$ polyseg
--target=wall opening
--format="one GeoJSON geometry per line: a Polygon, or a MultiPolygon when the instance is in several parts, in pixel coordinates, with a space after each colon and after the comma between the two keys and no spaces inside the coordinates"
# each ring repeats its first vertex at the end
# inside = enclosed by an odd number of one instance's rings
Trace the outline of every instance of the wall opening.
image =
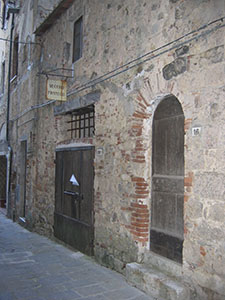
{"type": "Polygon", "coordinates": [[[27,141],[25,140],[21,142],[21,164],[20,169],[21,167],[20,176],[20,190],[21,208],[21,214],[20,212],[21,217],[25,218],[26,216],[26,184],[27,166],[27,141]]]}
{"type": "Polygon", "coordinates": [[[6,156],[0,155],[0,207],[2,208],[6,208],[6,186],[7,168],[7,160],[6,156]]]}
{"type": "Polygon", "coordinates": [[[90,146],[78,147],[69,147],[67,148],[60,148],[56,150],[56,162],[55,201],[54,224],[54,235],[59,239],[78,250],[88,255],[93,255],[94,227],[93,196],[94,172],[93,162],[94,160],[94,147],[90,146]]]}
{"type": "Polygon", "coordinates": [[[184,228],[183,223],[184,184],[184,114],[180,103],[173,95],[162,100],[155,111],[153,122],[153,127],[152,179],[152,192],[151,219],[150,242],[150,250],[156,253],[173,260],[182,263],[183,233],[184,228]]]}
{"type": "Polygon", "coordinates": [[[19,37],[17,37],[19,36],[15,37],[14,42],[13,51],[13,55],[12,70],[12,74],[11,79],[12,79],[16,76],[18,75],[18,67],[19,51],[19,37]]]}
{"type": "Polygon", "coordinates": [[[94,105],[92,105],[70,112],[71,118],[72,119],[66,123],[68,123],[70,127],[67,131],[71,133],[71,139],[76,138],[76,139],[83,138],[92,137],[94,136],[95,122],[95,116],[94,105]]]}

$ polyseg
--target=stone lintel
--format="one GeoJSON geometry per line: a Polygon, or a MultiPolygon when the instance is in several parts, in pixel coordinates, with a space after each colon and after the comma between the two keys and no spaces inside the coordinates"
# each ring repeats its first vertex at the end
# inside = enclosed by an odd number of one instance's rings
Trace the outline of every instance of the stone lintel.
{"type": "Polygon", "coordinates": [[[83,96],[75,98],[64,103],[60,105],[54,107],[54,114],[55,116],[58,115],[66,114],[75,110],[86,107],[90,105],[95,103],[100,100],[100,93],[98,90],[97,92],[93,92],[83,96]]]}

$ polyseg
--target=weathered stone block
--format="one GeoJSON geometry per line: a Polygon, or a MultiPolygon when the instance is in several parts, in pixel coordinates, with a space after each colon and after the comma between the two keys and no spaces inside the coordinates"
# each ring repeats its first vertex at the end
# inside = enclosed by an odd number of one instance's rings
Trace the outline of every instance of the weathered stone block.
{"type": "Polygon", "coordinates": [[[207,218],[213,221],[217,222],[221,222],[222,218],[223,220],[225,209],[225,204],[223,203],[215,203],[213,204],[207,208],[207,218]]]}
{"type": "Polygon", "coordinates": [[[171,63],[165,66],[162,71],[163,71],[163,77],[167,80],[169,80],[173,78],[174,77],[178,76],[180,74],[184,73],[187,69],[187,59],[184,57],[179,57],[171,63]]]}
{"type": "MultiPolygon", "coordinates": [[[[212,48],[208,50],[202,54],[201,55],[201,59],[205,59],[209,61],[208,62],[213,64],[216,63],[222,62],[224,59],[224,45],[220,45],[222,46],[219,46],[212,48]]],[[[201,63],[202,65],[203,66],[205,62],[202,61],[201,63]]]]}
{"type": "Polygon", "coordinates": [[[197,173],[195,174],[194,187],[194,192],[198,195],[204,198],[215,199],[224,199],[225,193],[225,187],[224,183],[225,181],[225,177],[223,174],[219,174],[215,172],[206,172],[204,173],[197,173]]]}
{"type": "Polygon", "coordinates": [[[135,263],[131,263],[126,265],[126,278],[130,283],[144,291],[149,295],[155,297],[160,300],[168,299],[169,300],[186,300],[190,299],[190,294],[189,289],[175,280],[166,276],[165,274],[161,273],[155,269],[151,268],[143,267],[145,266],[135,263]]]}
{"type": "Polygon", "coordinates": [[[176,56],[181,56],[188,53],[189,51],[189,46],[187,45],[183,46],[182,47],[175,50],[176,56]]]}

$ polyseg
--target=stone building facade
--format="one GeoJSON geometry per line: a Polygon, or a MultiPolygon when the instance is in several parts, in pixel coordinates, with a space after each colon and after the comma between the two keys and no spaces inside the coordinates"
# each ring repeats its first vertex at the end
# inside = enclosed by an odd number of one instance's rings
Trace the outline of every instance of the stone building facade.
{"type": "Polygon", "coordinates": [[[224,96],[225,92],[224,77],[224,22],[225,0],[201,0],[131,1],[63,0],[65,1],[49,1],[47,8],[45,1],[19,1],[20,11],[15,17],[14,39],[18,38],[18,71],[10,83],[9,142],[12,152],[8,213],[29,228],[47,236],[56,237],[86,253],[95,255],[98,261],[126,275],[128,280],[151,295],[163,299],[225,299],[225,280],[224,185],[225,173],[224,96]],[[46,81],[59,79],[67,82],[67,102],[46,99],[46,81]]]}
{"type": "Polygon", "coordinates": [[[9,33],[6,25],[8,21],[4,16],[3,12],[4,10],[4,2],[0,0],[0,13],[1,17],[0,21],[1,23],[0,38],[0,166],[1,164],[0,173],[0,208],[6,208],[6,200],[7,192],[6,194],[7,186],[7,168],[9,157],[9,152],[8,145],[6,141],[6,121],[7,115],[6,117],[7,105],[7,75],[6,77],[8,62],[8,58],[6,54],[7,52],[6,41],[5,41],[9,33]]]}

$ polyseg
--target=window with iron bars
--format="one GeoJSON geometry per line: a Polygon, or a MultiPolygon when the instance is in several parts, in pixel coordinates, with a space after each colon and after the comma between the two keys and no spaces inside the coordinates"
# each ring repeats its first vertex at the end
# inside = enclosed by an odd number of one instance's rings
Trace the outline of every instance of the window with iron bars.
{"type": "Polygon", "coordinates": [[[71,118],[72,119],[66,123],[68,123],[70,128],[67,131],[71,133],[71,139],[78,138],[82,138],[93,137],[94,135],[95,118],[94,113],[94,105],[93,105],[86,107],[72,112],[71,114],[70,112],[71,118]]]}

